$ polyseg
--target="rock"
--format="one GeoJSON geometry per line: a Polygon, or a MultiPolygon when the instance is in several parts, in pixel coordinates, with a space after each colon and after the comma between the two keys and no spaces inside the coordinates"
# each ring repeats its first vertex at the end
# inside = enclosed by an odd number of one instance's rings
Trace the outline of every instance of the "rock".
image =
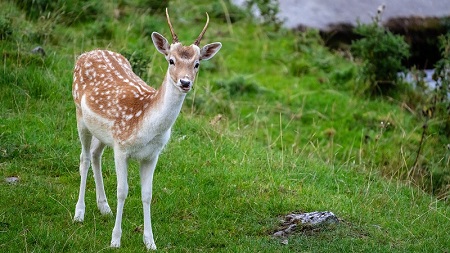
{"type": "Polygon", "coordinates": [[[11,184],[17,184],[19,181],[19,177],[13,176],[9,177],[7,177],[5,178],[5,182],[11,184]]]}
{"type": "Polygon", "coordinates": [[[326,211],[319,212],[315,211],[316,212],[302,213],[293,213],[286,215],[282,221],[283,222],[281,228],[274,232],[273,235],[275,237],[284,237],[292,234],[297,231],[299,227],[307,227],[312,230],[321,226],[332,224],[339,223],[339,219],[332,212],[326,211]]]}
{"type": "Polygon", "coordinates": [[[45,57],[46,55],[45,50],[40,46],[35,47],[33,50],[31,50],[32,53],[37,54],[41,54],[41,56],[45,57]]]}
{"type": "Polygon", "coordinates": [[[298,223],[298,220],[299,221],[304,224],[315,225],[320,225],[326,223],[335,223],[339,222],[339,221],[335,215],[331,212],[327,211],[319,212],[315,212],[296,214],[290,214],[285,217],[286,222],[294,223],[292,222],[298,223]]]}

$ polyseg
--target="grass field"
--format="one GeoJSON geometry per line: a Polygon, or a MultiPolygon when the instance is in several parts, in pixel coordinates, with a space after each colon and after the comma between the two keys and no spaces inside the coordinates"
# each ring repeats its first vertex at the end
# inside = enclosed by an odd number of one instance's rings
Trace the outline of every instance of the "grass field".
{"type": "MultiPolygon", "coordinates": [[[[224,1],[198,4],[193,8],[183,1],[173,0],[169,5],[173,25],[183,43],[190,44],[204,25],[204,12],[209,11],[211,21],[203,43],[221,41],[224,48],[209,62],[202,63],[194,91],[188,95],[169,142],[160,157],[155,174],[152,207],[152,222],[158,251],[172,252],[450,252],[450,210],[447,191],[423,187],[426,181],[444,180],[449,154],[439,136],[428,136],[421,160],[441,178],[423,177],[422,181],[406,181],[422,134],[420,121],[404,107],[400,98],[370,99],[355,96],[353,90],[357,64],[340,54],[324,48],[315,31],[297,33],[254,24],[246,14],[236,11],[224,1]],[[280,225],[280,219],[289,212],[332,211],[342,220],[339,224],[301,232],[282,239],[270,236],[280,225]]],[[[77,54],[96,48],[107,48],[127,55],[138,73],[154,87],[160,84],[168,65],[153,46],[149,36],[153,30],[169,36],[163,12],[154,13],[141,6],[142,1],[117,3],[107,2],[95,10],[96,3],[83,8],[99,12],[91,19],[82,20],[56,9],[48,16],[34,19],[12,1],[0,2],[0,21],[2,62],[0,72],[0,252],[86,252],[113,251],[108,247],[115,218],[101,216],[95,205],[95,187],[91,171],[88,179],[85,220],[82,224],[72,222],[79,186],[78,166],[80,147],[76,130],[75,109],[71,95],[72,70],[77,54]],[[39,44],[47,52],[45,57],[29,52],[39,44]],[[5,183],[7,176],[20,178],[16,184],[5,183]]],[[[124,208],[122,245],[119,252],[146,251],[142,241],[143,219],[137,163],[131,162],[129,169],[129,195],[124,208]]],[[[112,210],[116,207],[116,181],[111,148],[107,149],[103,159],[103,172],[107,194],[112,210]]]]}

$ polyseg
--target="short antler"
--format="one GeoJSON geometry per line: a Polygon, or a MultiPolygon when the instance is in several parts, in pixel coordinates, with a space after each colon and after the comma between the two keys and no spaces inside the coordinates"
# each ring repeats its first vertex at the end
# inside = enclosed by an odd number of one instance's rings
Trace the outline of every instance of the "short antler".
{"type": "Polygon", "coordinates": [[[202,31],[196,40],[195,39],[194,45],[199,46],[201,40],[204,34],[205,33],[208,26],[209,20],[209,16],[207,12],[206,11],[207,20],[205,25],[202,31]]]}
{"type": "Polygon", "coordinates": [[[168,10],[166,7],[166,15],[168,24],[172,35],[173,40],[172,44],[173,42],[173,44],[179,42],[178,39],[178,38],[173,29],[170,19],[168,12],[168,10]]]}

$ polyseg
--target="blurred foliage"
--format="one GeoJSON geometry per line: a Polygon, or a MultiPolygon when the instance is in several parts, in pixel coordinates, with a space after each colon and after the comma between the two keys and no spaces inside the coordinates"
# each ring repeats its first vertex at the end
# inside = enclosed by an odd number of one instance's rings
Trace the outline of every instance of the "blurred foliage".
{"type": "Polygon", "coordinates": [[[60,21],[68,25],[76,23],[88,22],[96,20],[97,16],[101,15],[104,10],[103,1],[93,1],[85,0],[75,1],[53,0],[14,0],[18,7],[25,11],[27,18],[33,20],[37,20],[42,17],[48,18],[49,17],[60,16],[60,21]]]}
{"type": "Polygon", "coordinates": [[[440,42],[440,49],[442,58],[437,62],[435,66],[435,70],[433,78],[436,82],[436,87],[434,90],[434,94],[432,102],[433,106],[431,108],[433,117],[438,118],[441,126],[440,128],[442,132],[445,136],[450,137],[450,70],[450,32],[439,38],[440,42]]]}
{"type": "Polygon", "coordinates": [[[119,5],[130,5],[134,6],[138,8],[147,10],[151,13],[160,13],[164,11],[169,5],[169,0],[121,0],[119,5]]]}
{"type": "Polygon", "coordinates": [[[214,1],[211,6],[210,11],[207,12],[210,16],[210,17],[223,22],[235,23],[249,16],[249,14],[244,10],[231,3],[230,0],[225,0],[221,1],[214,1]]]}
{"type": "Polygon", "coordinates": [[[279,12],[280,12],[278,0],[247,0],[246,5],[249,10],[254,10],[255,7],[258,10],[260,17],[263,23],[263,25],[273,27],[276,29],[274,30],[279,30],[283,24],[283,20],[281,20],[278,16],[279,12]]]}
{"type": "Polygon", "coordinates": [[[132,51],[128,49],[126,49],[119,52],[127,59],[128,59],[132,67],[134,73],[139,76],[143,80],[148,82],[149,75],[148,74],[148,68],[151,61],[151,57],[142,50],[136,50],[132,51]]]}
{"type": "Polygon", "coordinates": [[[13,32],[13,30],[12,23],[10,18],[6,16],[0,16],[0,40],[4,40],[11,36],[13,32]]]}

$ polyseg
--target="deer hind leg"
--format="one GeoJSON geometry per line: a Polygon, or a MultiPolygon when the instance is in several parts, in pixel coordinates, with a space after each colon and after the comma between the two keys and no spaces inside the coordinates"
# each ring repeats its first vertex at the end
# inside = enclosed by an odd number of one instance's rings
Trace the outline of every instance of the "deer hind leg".
{"type": "Polygon", "coordinates": [[[114,148],[114,156],[116,169],[117,181],[117,207],[116,218],[114,228],[112,234],[111,247],[116,248],[120,247],[120,243],[122,232],[121,226],[123,211],[124,204],[128,194],[127,171],[128,160],[127,155],[118,148],[114,148]]]}
{"type": "Polygon", "coordinates": [[[85,207],[85,196],[86,184],[88,172],[90,165],[91,154],[90,153],[90,149],[92,138],[92,136],[90,132],[80,124],[78,126],[79,137],[81,142],[82,149],[80,157],[80,163],[79,170],[81,179],[80,184],[79,195],[75,210],[74,221],[80,222],[84,221],[85,207]]]}
{"type": "Polygon", "coordinates": [[[96,192],[97,206],[102,215],[108,215],[113,214],[107,200],[105,192],[102,174],[101,163],[101,159],[105,145],[105,144],[99,141],[96,137],[92,137],[91,151],[92,159],[92,165],[95,182],[96,188],[96,192]]]}
{"type": "Polygon", "coordinates": [[[151,221],[151,212],[150,208],[152,196],[152,188],[153,176],[155,168],[158,159],[158,155],[156,158],[147,161],[145,160],[140,163],[141,190],[141,194],[143,207],[144,221],[144,233],[143,237],[144,243],[147,249],[152,250],[156,250],[156,246],[153,235],[151,221]]]}

